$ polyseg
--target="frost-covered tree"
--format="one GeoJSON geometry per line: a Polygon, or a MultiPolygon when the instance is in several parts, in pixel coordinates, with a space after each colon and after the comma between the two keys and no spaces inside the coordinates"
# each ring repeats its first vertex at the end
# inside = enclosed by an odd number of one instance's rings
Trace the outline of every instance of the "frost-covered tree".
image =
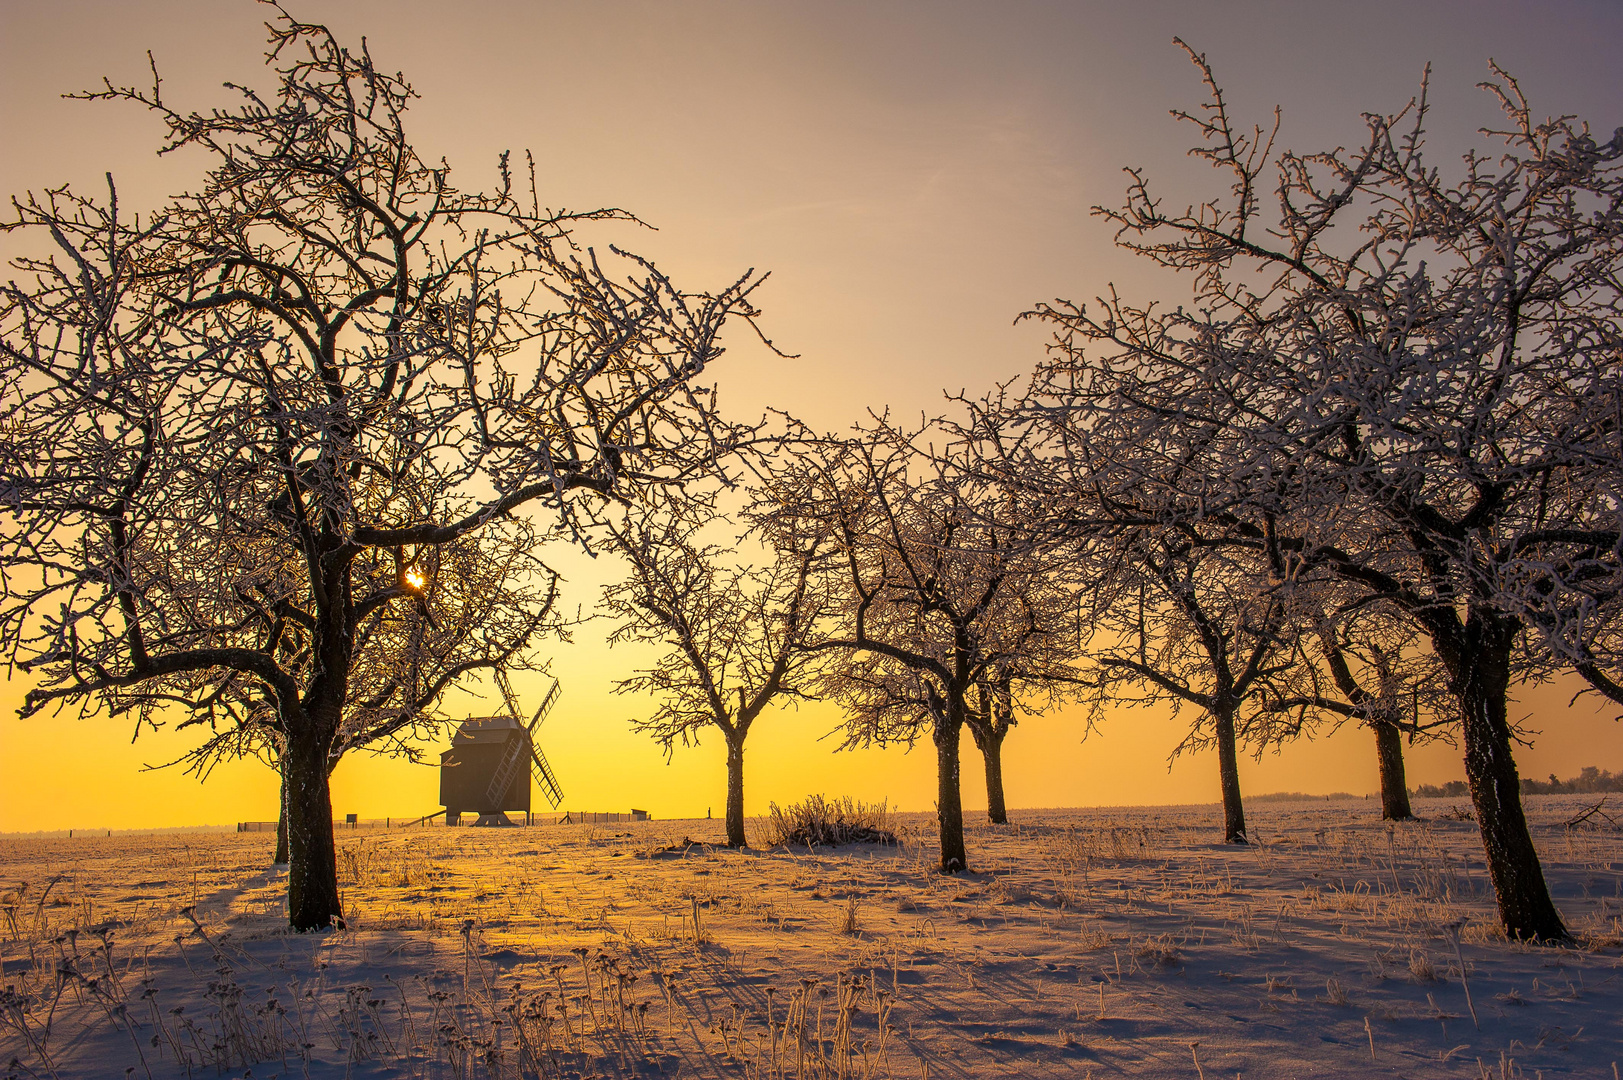
{"type": "Polygon", "coordinates": [[[1092,668],[1087,681],[1091,723],[1123,703],[1170,705],[1175,715],[1192,706],[1194,715],[1188,734],[1173,754],[1209,748],[1217,751],[1226,843],[1248,842],[1238,771],[1238,754],[1245,741],[1258,737],[1256,719],[1294,661],[1294,626],[1290,590],[1270,588],[1251,549],[1186,527],[1129,530],[1088,564],[1100,568],[1092,587],[1084,593],[1089,633],[1084,645],[1092,668]]]}
{"type": "Polygon", "coordinates": [[[746,739],[753,725],[770,704],[809,698],[819,656],[812,647],[826,606],[817,569],[821,560],[816,537],[799,536],[791,523],[787,529],[753,530],[741,546],[759,541],[767,555],[756,563],[738,551],[703,542],[697,534],[721,525],[711,501],[693,499],[660,509],[637,512],[609,530],[613,549],[628,563],[629,575],[605,589],[603,608],[616,622],[609,643],[640,642],[663,648],[653,666],[615,684],[617,693],[651,696],[659,703],[651,716],[633,719],[633,725],[661,742],[669,755],[676,743],[695,744],[707,728],[719,730],[727,749],[726,835],[728,847],[744,848],[743,762],[746,739]]]}
{"type": "Polygon", "coordinates": [[[1419,626],[1446,676],[1504,931],[1519,940],[1566,940],[1522,815],[1507,707],[1510,684],[1570,666],[1608,697],[1619,700],[1619,597],[1623,582],[1623,453],[1617,437],[1623,398],[1623,337],[1618,284],[1623,255],[1623,130],[1602,142],[1571,116],[1536,121],[1515,82],[1496,68],[1486,87],[1504,109],[1504,128],[1483,133],[1493,147],[1469,153],[1451,180],[1425,156],[1425,94],[1395,115],[1368,114],[1368,138],[1358,149],[1273,155],[1273,137],[1235,125],[1205,59],[1191,52],[1211,95],[1201,111],[1184,115],[1202,134],[1195,153],[1229,176],[1230,194],[1186,209],[1167,209],[1136,170],[1124,208],[1099,211],[1119,228],[1120,242],[1166,267],[1191,274],[1198,302],[1171,310],[1132,306],[1111,295],[1091,307],[1058,301],[1032,313],[1056,329],[1055,352],[1021,415],[1031,426],[1000,437],[1017,449],[1039,438],[1037,487],[1059,491],[1067,481],[1065,455],[1108,465],[1111,492],[1123,490],[1132,463],[1154,455],[1152,504],[1180,520],[1213,521],[1265,554],[1283,580],[1328,573],[1419,626]],[[1144,453],[1126,453],[1121,441],[1138,424],[1149,437],[1144,453]]]}
{"type": "Polygon", "coordinates": [[[977,684],[973,708],[966,712],[966,724],[977,747],[982,753],[986,787],[988,820],[993,824],[1006,824],[1008,820],[1002,760],[1002,746],[1008,735],[1017,724],[1016,709],[1015,676],[1011,669],[1004,667],[991,672],[977,684]]]}
{"type": "Polygon", "coordinates": [[[411,86],[332,36],[279,10],[270,28],[271,92],[240,88],[236,104],[197,112],[175,108],[160,90],[107,86],[87,96],[145,106],[168,128],[163,148],[207,161],[198,186],[143,214],[117,201],[59,189],[21,198],[6,231],[14,277],[0,293],[1,642],[12,665],[33,675],[24,715],[68,705],[135,715],[138,727],[171,716],[226,724],[275,754],[287,780],[290,923],[305,931],[340,919],[327,775],[344,751],[409,734],[469,670],[521,664],[545,623],[551,575],[533,559],[537,541],[552,529],[583,538],[601,501],[717,469],[729,437],[702,377],[730,320],[751,317],[752,273],[714,295],[684,292],[645,260],[578,247],[571,233],[593,219],[630,220],[622,211],[556,212],[515,188],[504,157],[497,190],[473,194],[454,186],[447,165],[419,156],[405,129],[411,86]]]}
{"type": "Polygon", "coordinates": [[[1341,595],[1353,594],[1344,608],[1328,608],[1322,601],[1303,612],[1303,630],[1298,636],[1300,659],[1282,679],[1283,685],[1269,709],[1290,717],[1285,731],[1272,733],[1274,739],[1290,737],[1326,723],[1331,730],[1348,719],[1362,723],[1374,735],[1384,820],[1412,820],[1403,753],[1403,739],[1446,737],[1455,725],[1449,701],[1445,672],[1410,620],[1383,604],[1370,605],[1362,590],[1338,589],[1341,595]]]}
{"type": "MultiPolygon", "coordinates": [[[[1051,569],[1023,539],[1024,525],[1004,517],[1006,502],[969,472],[962,455],[934,450],[925,443],[930,431],[906,431],[882,417],[845,440],[832,440],[803,456],[772,491],[777,515],[822,538],[830,557],[831,625],[817,647],[838,657],[822,671],[820,690],[847,709],[847,747],[903,741],[910,745],[927,732],[937,752],[940,869],[951,874],[967,868],[962,815],[960,746],[965,725],[976,721],[977,687],[1009,675],[1028,685],[1057,684],[1070,673],[1063,605],[1053,604],[1051,569]]],[[[1000,738],[989,744],[988,775],[1001,781],[1000,738]]]]}

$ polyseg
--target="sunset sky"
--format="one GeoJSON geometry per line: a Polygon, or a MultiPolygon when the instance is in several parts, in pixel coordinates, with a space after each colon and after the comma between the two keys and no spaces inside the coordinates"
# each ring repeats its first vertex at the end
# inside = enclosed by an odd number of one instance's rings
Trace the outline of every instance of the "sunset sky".
{"type": "MultiPolygon", "coordinates": [[[[762,329],[796,360],[780,361],[742,337],[716,370],[726,408],[743,416],[776,405],[823,429],[842,429],[872,407],[912,415],[943,410],[942,388],[979,390],[1029,369],[1042,353],[1042,332],[1012,318],[1043,298],[1089,299],[1113,283],[1128,297],[1180,299],[1183,286],[1118,250],[1088,208],[1120,201],[1123,165],[1142,165],[1174,205],[1221,191],[1222,179],[1184,155],[1192,136],[1167,110],[1201,103],[1200,79],[1171,38],[1206,52],[1240,117],[1265,123],[1283,105],[1282,144],[1304,151],[1359,141],[1362,112],[1400,109],[1432,62],[1432,160],[1447,168],[1496,115],[1490,97],[1474,88],[1492,57],[1518,77],[1537,114],[1576,113],[1605,137],[1623,122],[1623,6],[1616,3],[911,3],[515,2],[335,2],[291,4],[297,18],[326,22],[349,44],[365,35],[380,67],[403,70],[422,97],[411,113],[419,153],[448,160],[461,187],[493,186],[501,150],[536,152],[544,200],[558,208],[625,207],[659,230],[608,229],[583,239],[632,245],[689,288],[725,286],[749,266],[769,270],[762,329]]],[[[231,103],[225,79],[264,85],[262,8],[244,0],[3,2],[0,11],[0,191],[7,195],[67,182],[92,190],[112,171],[124,208],[145,209],[200,178],[196,157],[155,158],[160,124],[130,107],[60,100],[101,80],[141,84],[151,49],[169,101],[189,108],[231,103]]],[[[0,687],[0,830],[187,825],[275,817],[276,778],[260,763],[224,765],[204,785],[176,770],[141,771],[179,756],[194,743],[168,733],[131,740],[125,721],[14,717],[22,686],[0,687]]],[[[541,735],[574,809],[720,816],[725,795],[721,740],[665,756],[625,723],[651,703],[608,693],[638,654],[605,648],[591,623],[551,650],[565,693],[541,735]]],[[[1084,743],[1077,714],[1024,719],[1005,746],[1010,807],[1214,801],[1219,793],[1212,754],[1165,762],[1185,727],[1157,712],[1124,710],[1084,743]]],[[[929,749],[832,753],[836,712],[816,705],[767,717],[752,734],[746,757],[746,812],[820,792],[932,810],[935,760],[929,749]]],[[[1517,716],[1542,733],[1517,754],[1524,775],[1571,774],[1587,763],[1623,769],[1623,726],[1593,704],[1567,710],[1571,686],[1523,691],[1517,716]]],[[[1352,728],[1241,766],[1246,791],[1371,792],[1378,788],[1372,736],[1352,728]]],[[[334,776],[334,812],[411,818],[438,808],[434,769],[355,755],[334,776]]],[[[1410,785],[1464,777],[1457,750],[1442,744],[1410,752],[1410,785]]],[[[613,564],[561,554],[574,604],[588,606],[613,564]]],[[[985,807],[979,758],[966,738],[965,807],[985,807]]],[[[518,679],[520,693],[538,702],[543,682],[518,679]]]]}

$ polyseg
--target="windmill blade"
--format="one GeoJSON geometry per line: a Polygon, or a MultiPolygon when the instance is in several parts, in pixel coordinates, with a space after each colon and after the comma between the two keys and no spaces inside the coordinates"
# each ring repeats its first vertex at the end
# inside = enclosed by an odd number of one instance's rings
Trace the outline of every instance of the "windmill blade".
{"type": "Polygon", "coordinates": [[[544,754],[532,741],[530,747],[533,766],[532,773],[552,808],[556,810],[563,802],[564,794],[544,754]]]}
{"type": "MultiPolygon", "coordinates": [[[[533,736],[534,732],[550,712],[561,693],[561,682],[555,678],[553,683],[527,727],[527,731],[533,736]]],[[[518,715],[515,710],[515,720],[518,715]]]]}
{"type": "Polygon", "coordinates": [[[521,721],[521,713],[519,709],[518,701],[504,668],[498,667],[495,670],[495,680],[503,696],[510,715],[516,723],[521,721]]]}

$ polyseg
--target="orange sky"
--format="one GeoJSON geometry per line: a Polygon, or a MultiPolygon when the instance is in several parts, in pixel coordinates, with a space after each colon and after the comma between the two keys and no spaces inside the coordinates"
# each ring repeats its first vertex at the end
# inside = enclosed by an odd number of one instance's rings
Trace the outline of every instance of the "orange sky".
{"type": "MultiPolygon", "coordinates": [[[[418,149],[450,160],[463,186],[492,184],[501,149],[536,151],[545,198],[557,207],[625,206],[661,231],[601,234],[654,257],[686,287],[719,286],[750,266],[770,269],[764,329],[798,361],[775,361],[743,342],[718,370],[726,404],[743,412],[778,404],[819,426],[842,427],[867,408],[938,409],[942,387],[978,389],[1028,369],[1041,353],[1041,332],[1009,322],[1040,298],[1089,298],[1115,281],[1128,296],[1176,296],[1175,287],[1119,251],[1087,208],[1120,199],[1122,165],[1144,164],[1174,203],[1211,192],[1211,176],[1182,155],[1189,138],[1166,110],[1199,104],[1197,75],[1169,41],[1177,33],[1208,54],[1239,113],[1259,119],[1285,105],[1284,142],[1301,148],[1358,139],[1361,111],[1397,109],[1433,61],[1434,151],[1463,149],[1467,131],[1494,118],[1489,101],[1473,88],[1491,55],[1520,78],[1537,111],[1578,113],[1604,132],[1623,122],[1623,66],[1615,62],[1623,11],[1616,3],[1402,3],[722,3],[428,3],[395,1],[294,4],[298,17],[326,21],[348,42],[365,33],[380,64],[405,71],[424,98],[413,109],[418,149]]],[[[130,109],[58,99],[101,78],[140,83],[152,49],[170,101],[203,107],[222,101],[221,81],[260,79],[262,9],[249,2],[0,3],[0,193],[116,175],[124,207],[144,207],[197,178],[195,161],[153,157],[158,125],[130,109]]],[[[174,771],[139,772],[186,750],[184,740],[145,736],[133,746],[122,722],[14,719],[18,686],[0,687],[0,830],[221,822],[274,816],[274,777],[254,762],[220,768],[205,786],[174,771]]],[[[719,739],[665,762],[657,746],[625,726],[640,703],[606,692],[634,654],[603,649],[589,625],[555,656],[566,690],[543,735],[573,807],[701,816],[725,798],[719,739]]],[[[1083,745],[1074,715],[1024,720],[1005,750],[1011,807],[1215,800],[1218,788],[1209,754],[1164,766],[1179,729],[1153,714],[1127,711],[1083,745]]],[[[932,808],[934,754],[869,751],[836,755],[816,739],[838,723],[830,709],[812,706],[759,725],[747,756],[747,811],[819,791],[932,808]]],[[[1519,755],[1524,775],[1570,774],[1584,764],[1623,768],[1623,730],[1605,710],[1565,711],[1566,692],[1524,695],[1522,710],[1544,734],[1519,755]]],[[[1377,786],[1370,738],[1352,729],[1242,767],[1246,790],[1369,791],[1377,786]]],[[[334,776],[335,811],[411,817],[437,808],[433,770],[355,756],[334,776]]],[[[1412,783],[1461,777],[1458,752],[1444,746],[1411,753],[1412,783]]],[[[568,559],[577,601],[587,605],[604,565],[568,559]]],[[[985,806],[973,749],[965,769],[966,806],[985,806]]]]}

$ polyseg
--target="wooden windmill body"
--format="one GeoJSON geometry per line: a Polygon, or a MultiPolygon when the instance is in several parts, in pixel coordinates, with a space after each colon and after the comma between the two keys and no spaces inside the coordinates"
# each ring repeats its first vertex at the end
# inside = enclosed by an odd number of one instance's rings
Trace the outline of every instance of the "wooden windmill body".
{"type": "Polygon", "coordinates": [[[460,824],[460,815],[469,811],[478,815],[476,825],[508,825],[507,811],[531,812],[531,776],[554,810],[562,803],[563,791],[534,735],[560,695],[560,684],[555,681],[528,724],[522,721],[517,700],[504,673],[498,672],[497,681],[508,707],[507,715],[469,718],[460,725],[449,749],[441,754],[440,800],[449,825],[460,824]]]}

